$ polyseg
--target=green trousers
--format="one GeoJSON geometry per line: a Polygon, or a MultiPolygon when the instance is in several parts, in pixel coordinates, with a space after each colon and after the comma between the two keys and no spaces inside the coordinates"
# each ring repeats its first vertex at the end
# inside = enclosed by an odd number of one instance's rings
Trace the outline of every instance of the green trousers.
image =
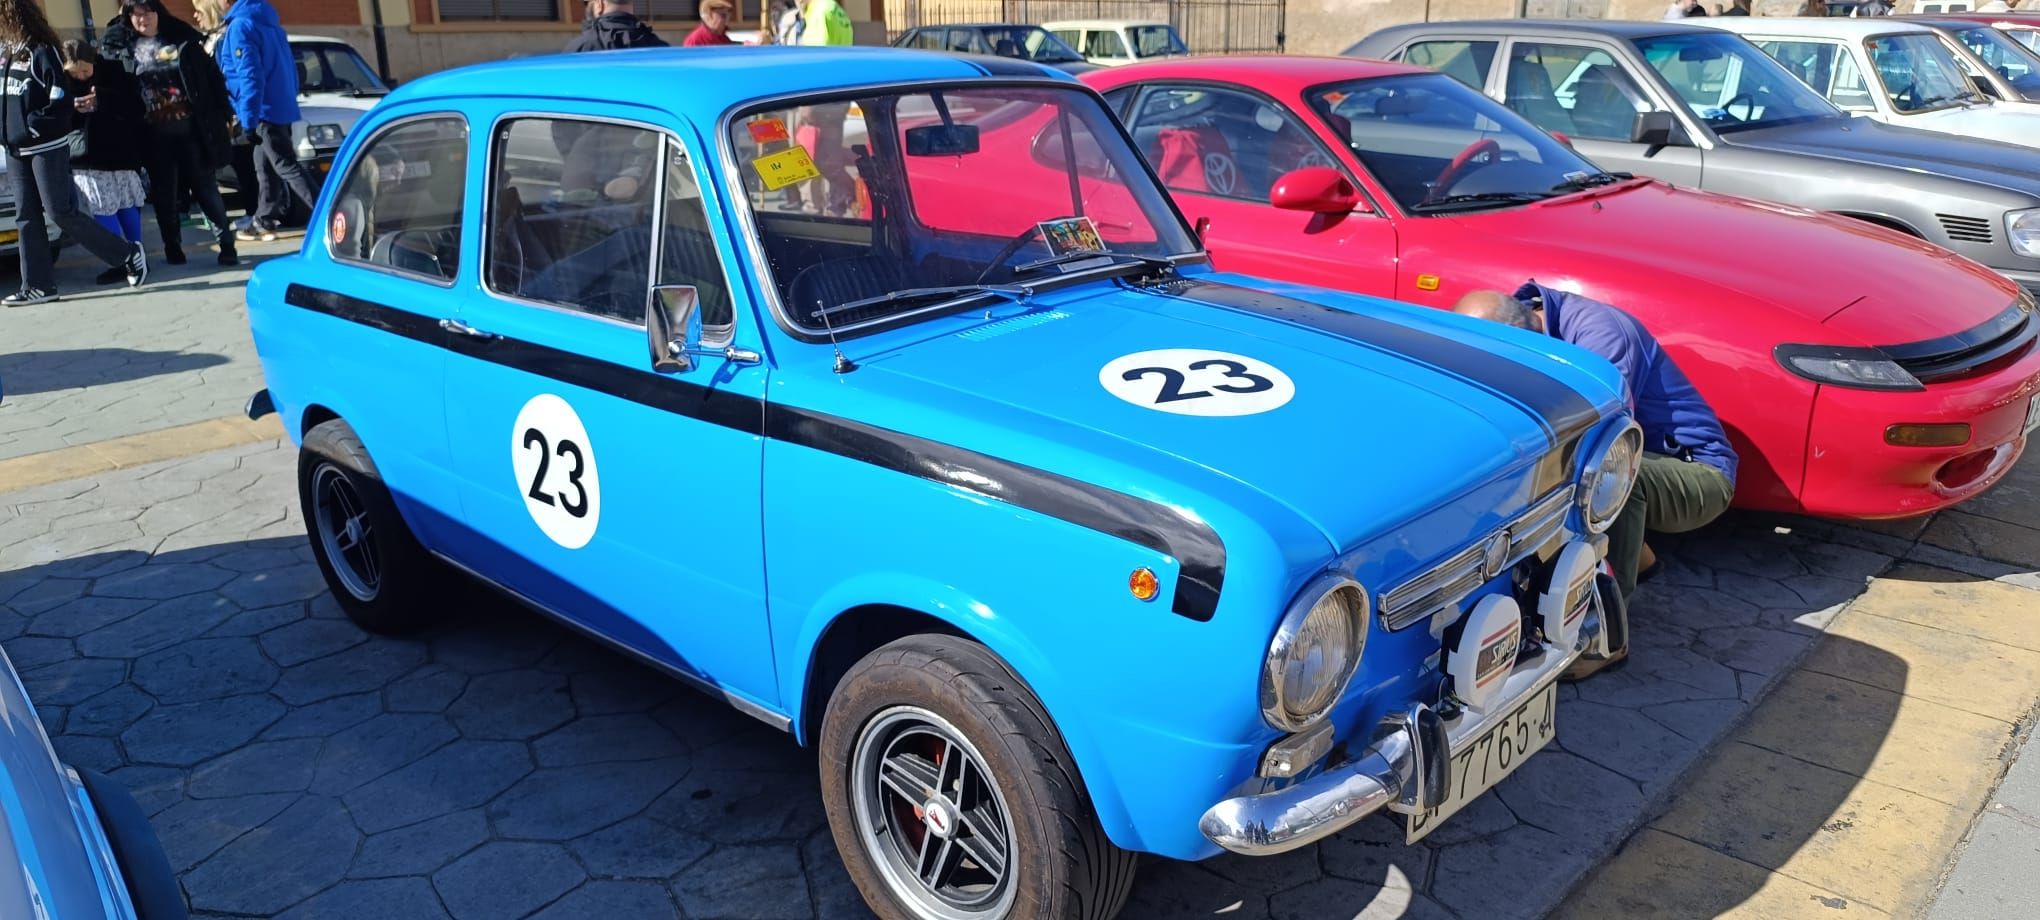
{"type": "Polygon", "coordinates": [[[1728,477],[1712,466],[1655,453],[1646,453],[1632,494],[1608,532],[1610,542],[1608,557],[1625,605],[1634,595],[1645,532],[1678,533],[1693,530],[1711,522],[1728,509],[1734,489],[1728,477]]]}

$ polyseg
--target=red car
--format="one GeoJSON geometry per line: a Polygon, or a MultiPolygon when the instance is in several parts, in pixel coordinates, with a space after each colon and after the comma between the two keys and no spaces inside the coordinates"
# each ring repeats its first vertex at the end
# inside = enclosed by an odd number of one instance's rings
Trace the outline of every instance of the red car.
{"type": "Polygon", "coordinates": [[[1718,412],[1741,456],[1737,505],[1848,518],[1902,518],[1953,505],[1988,488],[2014,463],[2040,418],[2040,323],[2032,298],[1986,267],[1897,232],[1785,205],[1731,198],[1603,171],[1553,136],[1445,75],[1411,66],[1345,58],[1182,58],[1094,71],[1081,78],[1107,97],[1222,269],[1449,308],[1463,293],[1487,287],[1509,291],[1527,279],[1611,302],[1633,313],[1656,335],[1718,412]]]}

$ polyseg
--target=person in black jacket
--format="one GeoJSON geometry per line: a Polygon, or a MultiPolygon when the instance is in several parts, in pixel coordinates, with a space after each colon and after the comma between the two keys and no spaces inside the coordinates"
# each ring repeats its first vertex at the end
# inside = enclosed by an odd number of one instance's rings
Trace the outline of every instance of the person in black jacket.
{"type": "MultiPolygon", "coordinates": [[[[141,171],[144,164],[141,97],[132,77],[116,65],[102,65],[90,43],[67,39],[59,50],[66,72],[73,81],[73,93],[83,150],[73,154],[74,180],[84,209],[102,226],[137,244],[141,242],[141,206],[147,201],[147,186],[141,171]]],[[[110,268],[96,279],[101,285],[119,282],[125,272],[118,267],[110,268]]]]}
{"type": "Polygon", "coordinates": [[[632,48],[665,47],[669,44],[658,37],[653,30],[634,15],[632,0],[589,0],[587,7],[588,17],[584,22],[584,29],[563,48],[567,52],[583,52],[632,48]]]}
{"type": "Polygon", "coordinates": [[[58,38],[34,0],[0,0],[0,74],[4,74],[4,89],[0,89],[0,142],[4,142],[8,172],[17,207],[16,222],[22,289],[0,300],[6,306],[23,306],[57,299],[45,219],[54,220],[66,234],[108,265],[120,267],[130,286],[142,284],[148,272],[145,252],[139,244],[128,243],[79,211],[69,162],[75,107],[59,57],[58,38]]]}
{"type": "Polygon", "coordinates": [[[221,266],[238,264],[236,244],[216,178],[219,169],[233,161],[227,132],[228,99],[223,76],[205,46],[201,32],[168,12],[158,0],[123,0],[122,14],[108,26],[100,48],[106,58],[119,60],[136,78],[144,116],[144,139],[149,155],[147,167],[158,228],[163,241],[165,260],[174,265],[187,261],[181,243],[184,193],[188,190],[216,232],[221,266]]]}

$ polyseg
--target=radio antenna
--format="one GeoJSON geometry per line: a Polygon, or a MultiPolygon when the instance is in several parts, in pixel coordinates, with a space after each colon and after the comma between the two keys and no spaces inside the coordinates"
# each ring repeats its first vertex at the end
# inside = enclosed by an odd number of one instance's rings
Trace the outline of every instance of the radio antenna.
{"type": "Polygon", "coordinates": [[[856,370],[859,366],[847,358],[841,350],[839,341],[834,331],[829,315],[832,309],[819,303],[815,314],[822,319],[827,334],[834,350],[834,358],[833,371],[840,375],[856,370]]]}

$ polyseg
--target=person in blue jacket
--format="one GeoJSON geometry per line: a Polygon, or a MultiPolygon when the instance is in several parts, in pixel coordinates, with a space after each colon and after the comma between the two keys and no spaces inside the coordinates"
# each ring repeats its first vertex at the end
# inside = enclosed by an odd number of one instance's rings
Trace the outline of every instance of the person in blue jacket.
{"type": "Polygon", "coordinates": [[[274,240],[294,195],[310,206],[318,195],[292,145],[291,126],[301,118],[298,105],[299,85],[294,57],[276,11],[267,0],[230,0],[224,18],[225,24],[214,53],[226,80],[233,113],[242,130],[254,141],[259,200],[249,227],[236,235],[242,240],[274,240]]]}
{"type": "MultiPolygon", "coordinates": [[[[1644,539],[1645,532],[1678,533],[1700,528],[1726,511],[1733,497],[1738,458],[1716,414],[1658,342],[1634,317],[1611,305],[1530,282],[1510,295],[1491,290],[1470,292],[1457,303],[1455,311],[1559,338],[1606,358],[1620,371],[1634,416],[1643,431],[1645,454],[1632,496],[1609,531],[1608,558],[1625,606],[1633,595],[1637,582],[1657,567],[1644,539]]],[[[1586,662],[1574,676],[1584,676],[1625,658],[1626,647],[1611,656],[1586,662]]]]}

